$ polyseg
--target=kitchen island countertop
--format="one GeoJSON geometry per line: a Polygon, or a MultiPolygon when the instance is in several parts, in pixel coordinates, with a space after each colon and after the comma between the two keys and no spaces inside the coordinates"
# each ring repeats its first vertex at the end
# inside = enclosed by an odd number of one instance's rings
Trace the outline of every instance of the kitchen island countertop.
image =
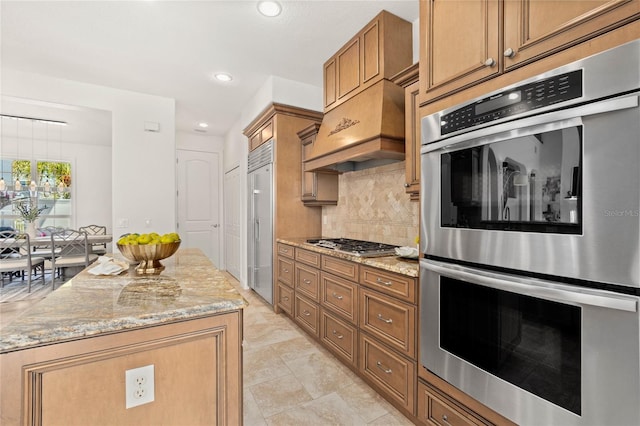
{"type": "MultiPolygon", "coordinates": [[[[175,255],[162,261],[166,269],[159,275],[139,276],[132,267],[126,272],[116,276],[94,276],[88,272],[93,266],[87,268],[16,318],[9,324],[4,324],[0,332],[0,353],[4,353],[94,336],[200,318],[243,308],[249,304],[228,281],[225,275],[211,264],[210,260],[198,249],[180,249],[175,255]]],[[[122,259],[119,254],[114,254],[115,258],[122,259]]]]}
{"type": "Polygon", "coordinates": [[[286,244],[312,251],[348,260],[365,265],[413,277],[418,277],[419,269],[419,265],[418,260],[406,259],[396,256],[370,257],[362,257],[326,248],[315,246],[306,242],[308,238],[278,238],[277,241],[286,244]]]}

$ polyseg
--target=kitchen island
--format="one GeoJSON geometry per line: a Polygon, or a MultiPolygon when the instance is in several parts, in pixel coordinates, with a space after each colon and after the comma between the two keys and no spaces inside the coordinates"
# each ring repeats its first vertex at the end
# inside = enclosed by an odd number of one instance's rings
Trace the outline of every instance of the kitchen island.
{"type": "Polygon", "coordinates": [[[91,265],[0,330],[0,424],[11,424],[242,424],[242,309],[248,304],[203,254],[197,249],[181,249],[172,257],[161,262],[167,267],[160,275],[138,276],[133,268],[116,276],[95,276],[89,273],[91,265]],[[125,371],[151,365],[153,383],[145,382],[141,393],[125,379],[125,371]],[[149,398],[149,392],[153,392],[153,402],[133,405],[149,398]]]}

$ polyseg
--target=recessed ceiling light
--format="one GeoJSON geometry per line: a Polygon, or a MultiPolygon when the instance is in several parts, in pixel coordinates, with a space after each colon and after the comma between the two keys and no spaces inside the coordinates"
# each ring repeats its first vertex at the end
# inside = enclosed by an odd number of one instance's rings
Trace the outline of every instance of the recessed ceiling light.
{"type": "Polygon", "coordinates": [[[226,73],[217,73],[213,76],[218,80],[224,82],[228,82],[232,80],[233,78],[230,74],[226,73]]]}
{"type": "Polygon", "coordinates": [[[282,9],[280,4],[276,1],[260,1],[257,6],[260,13],[268,17],[274,17],[280,14],[282,9]]]}
{"type": "Polygon", "coordinates": [[[207,128],[208,126],[208,124],[204,122],[202,122],[197,125],[202,128],[207,128]]]}

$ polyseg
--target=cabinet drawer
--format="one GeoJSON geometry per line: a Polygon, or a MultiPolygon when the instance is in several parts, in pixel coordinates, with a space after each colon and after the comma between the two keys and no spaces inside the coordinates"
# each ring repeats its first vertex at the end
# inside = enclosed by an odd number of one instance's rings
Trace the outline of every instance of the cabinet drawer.
{"type": "Polygon", "coordinates": [[[396,401],[411,413],[415,413],[416,364],[395,353],[395,352],[385,347],[372,338],[361,332],[359,349],[360,351],[360,364],[359,369],[362,375],[374,382],[380,390],[396,401]]]}
{"type": "Polygon", "coordinates": [[[444,398],[436,391],[429,386],[419,382],[418,385],[418,402],[417,415],[420,420],[430,425],[453,426],[475,426],[490,425],[491,423],[475,416],[471,413],[444,398]]]}
{"type": "Polygon", "coordinates": [[[356,354],[357,344],[357,329],[353,326],[339,319],[324,309],[321,309],[321,317],[320,338],[325,345],[348,364],[357,367],[357,358],[356,354]]]}
{"type": "Polygon", "coordinates": [[[317,337],[319,332],[319,306],[307,299],[296,294],[295,297],[295,321],[304,329],[311,334],[317,337]]]}
{"type": "Polygon", "coordinates": [[[320,300],[320,271],[300,264],[296,263],[295,268],[295,290],[317,302],[320,300]]]}
{"type": "Polygon", "coordinates": [[[295,257],[296,261],[302,262],[319,269],[321,265],[320,261],[321,255],[318,253],[311,251],[297,248],[295,252],[295,257]]]}
{"type": "Polygon", "coordinates": [[[277,280],[281,281],[291,287],[294,287],[294,261],[288,259],[278,255],[277,262],[278,262],[277,269],[277,280]]]}
{"type": "Polygon", "coordinates": [[[401,299],[411,303],[416,303],[416,294],[417,280],[408,276],[392,273],[374,268],[362,266],[360,276],[360,284],[373,288],[381,292],[401,299]]]}
{"type": "Polygon", "coordinates": [[[269,121],[269,122],[265,124],[263,128],[260,131],[260,137],[262,142],[266,142],[272,138],[274,133],[273,125],[273,121],[269,121]]]}
{"type": "Polygon", "coordinates": [[[357,325],[358,311],[357,307],[358,303],[357,285],[352,282],[324,272],[321,273],[321,305],[340,315],[351,322],[357,325]]]}
{"type": "Polygon", "coordinates": [[[277,243],[277,249],[278,255],[287,257],[293,259],[294,259],[295,247],[282,243],[277,243]]]}
{"type": "Polygon", "coordinates": [[[281,282],[279,280],[277,283],[278,294],[277,305],[290,316],[294,317],[293,316],[294,312],[294,290],[281,282]]]}
{"type": "Polygon", "coordinates": [[[370,333],[397,350],[413,359],[416,359],[416,330],[416,307],[397,300],[392,299],[385,295],[366,289],[360,288],[360,328],[370,333]]]}
{"type": "Polygon", "coordinates": [[[325,255],[322,255],[322,270],[352,281],[358,281],[359,271],[359,265],[353,262],[348,261],[325,255]]]}

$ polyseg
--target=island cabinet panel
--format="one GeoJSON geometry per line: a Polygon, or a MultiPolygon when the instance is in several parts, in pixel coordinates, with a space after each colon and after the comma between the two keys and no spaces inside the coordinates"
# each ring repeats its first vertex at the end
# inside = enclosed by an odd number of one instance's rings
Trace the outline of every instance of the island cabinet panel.
{"type": "Polygon", "coordinates": [[[242,367],[241,363],[242,315],[237,311],[200,319],[124,332],[1,354],[3,390],[12,389],[2,397],[2,424],[59,424],[126,425],[155,424],[225,425],[242,423],[242,367]],[[154,402],[127,409],[125,403],[125,371],[148,365],[154,365],[155,397],[154,402]]]}

